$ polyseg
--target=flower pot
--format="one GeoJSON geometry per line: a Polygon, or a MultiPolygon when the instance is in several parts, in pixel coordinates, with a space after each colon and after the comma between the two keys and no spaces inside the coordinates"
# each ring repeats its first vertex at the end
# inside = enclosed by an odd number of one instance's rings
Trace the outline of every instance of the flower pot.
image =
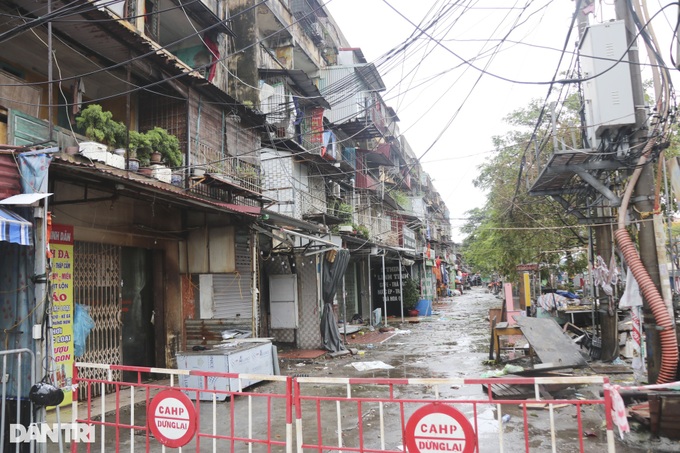
{"type": "Polygon", "coordinates": [[[419,311],[416,309],[411,309],[407,310],[407,315],[410,317],[418,317],[419,315],[419,311]]]}
{"type": "Polygon", "coordinates": [[[153,169],[150,167],[140,167],[138,171],[139,173],[140,174],[146,176],[151,177],[153,173],[153,169]]]}
{"type": "Polygon", "coordinates": [[[139,168],[140,164],[138,159],[134,158],[128,158],[128,169],[129,171],[133,171],[135,172],[139,170],[139,168]]]}
{"type": "Polygon", "coordinates": [[[68,146],[64,148],[64,152],[69,155],[74,155],[78,153],[79,151],[79,147],[77,146],[68,146]]]}
{"type": "Polygon", "coordinates": [[[150,159],[151,163],[155,163],[157,164],[161,163],[162,159],[162,156],[160,152],[152,152],[150,156],[150,159]]]}
{"type": "Polygon", "coordinates": [[[183,182],[183,178],[181,174],[172,174],[171,177],[171,184],[178,187],[181,187],[183,182]]]}

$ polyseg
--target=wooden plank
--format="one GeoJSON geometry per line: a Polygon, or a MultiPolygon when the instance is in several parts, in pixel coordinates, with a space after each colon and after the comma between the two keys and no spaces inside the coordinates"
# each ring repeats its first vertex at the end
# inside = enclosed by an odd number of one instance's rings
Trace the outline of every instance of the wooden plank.
{"type": "MultiPolygon", "coordinates": [[[[490,384],[493,397],[499,399],[526,399],[535,396],[534,386],[522,384],[510,386],[506,384],[490,384]]],[[[482,386],[485,392],[488,392],[488,386],[484,383],[482,386]]]]}
{"type": "Polygon", "coordinates": [[[677,426],[680,426],[680,395],[658,395],[650,392],[649,399],[650,417],[651,431],[654,435],[667,437],[670,439],[680,439],[680,431],[677,426]]]}
{"type": "Polygon", "coordinates": [[[633,372],[632,367],[625,365],[601,364],[592,363],[590,366],[593,371],[598,374],[632,374],[633,372]]]}
{"type": "Polygon", "coordinates": [[[578,348],[564,332],[557,322],[553,319],[549,318],[533,318],[524,316],[517,318],[517,323],[529,343],[543,364],[550,364],[550,367],[554,369],[562,368],[581,367],[587,366],[586,361],[578,348]]]}

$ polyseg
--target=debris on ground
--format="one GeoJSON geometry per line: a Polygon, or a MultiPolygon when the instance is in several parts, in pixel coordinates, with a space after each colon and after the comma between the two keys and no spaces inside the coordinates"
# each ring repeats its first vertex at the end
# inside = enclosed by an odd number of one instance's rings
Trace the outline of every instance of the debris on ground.
{"type": "Polygon", "coordinates": [[[354,367],[358,371],[366,371],[380,369],[393,369],[394,367],[385,363],[381,361],[370,361],[368,362],[355,362],[348,365],[354,367]]]}

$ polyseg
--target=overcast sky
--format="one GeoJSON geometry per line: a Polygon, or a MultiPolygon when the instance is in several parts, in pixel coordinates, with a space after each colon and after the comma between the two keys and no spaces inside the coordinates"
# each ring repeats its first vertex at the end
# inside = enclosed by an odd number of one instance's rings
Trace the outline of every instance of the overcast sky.
{"type": "MultiPolygon", "coordinates": [[[[484,195],[473,187],[472,181],[478,174],[477,166],[490,156],[493,135],[503,135],[509,129],[502,119],[514,110],[526,106],[532,98],[544,99],[549,91],[546,83],[553,79],[557,69],[566,70],[572,61],[577,39],[575,30],[567,40],[575,4],[572,0],[478,1],[402,0],[329,0],[327,6],[351,46],[361,48],[368,61],[376,63],[388,90],[382,94],[387,104],[398,112],[400,130],[410,143],[450,210],[453,239],[459,242],[463,237],[456,228],[464,223],[467,210],[484,205],[484,195]],[[421,27],[437,16],[442,17],[405,51],[399,52],[386,62],[382,56],[399,46],[421,27]],[[468,7],[446,5],[452,3],[464,4],[468,7]],[[567,53],[561,56],[566,43],[567,53]]],[[[601,11],[598,0],[593,20],[612,19],[613,11],[601,11]]],[[[650,5],[651,14],[660,8],[653,0],[650,5]]],[[[670,23],[663,21],[657,27],[671,29],[670,23]]]]}

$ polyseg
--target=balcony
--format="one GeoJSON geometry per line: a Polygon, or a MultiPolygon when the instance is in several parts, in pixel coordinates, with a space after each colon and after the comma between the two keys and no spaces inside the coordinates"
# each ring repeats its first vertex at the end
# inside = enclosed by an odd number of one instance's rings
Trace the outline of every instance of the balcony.
{"type": "Polygon", "coordinates": [[[344,147],[343,146],[342,153],[342,160],[352,167],[352,169],[356,169],[357,165],[356,158],[356,148],[344,147]]]}
{"type": "Polygon", "coordinates": [[[356,177],[356,189],[367,189],[373,191],[379,191],[383,185],[379,181],[368,173],[364,172],[357,172],[356,177]]]}
{"type": "Polygon", "coordinates": [[[263,200],[262,189],[261,171],[259,166],[246,162],[239,158],[235,157],[223,158],[219,167],[195,167],[199,170],[206,171],[205,174],[196,173],[194,177],[201,184],[195,184],[191,190],[197,193],[213,198],[220,199],[224,201],[232,202],[234,197],[238,196],[251,199],[263,200]]]}
{"type": "Polygon", "coordinates": [[[392,159],[392,143],[381,143],[376,147],[372,149],[366,150],[366,160],[368,165],[375,166],[390,166],[394,165],[392,159]]]}

